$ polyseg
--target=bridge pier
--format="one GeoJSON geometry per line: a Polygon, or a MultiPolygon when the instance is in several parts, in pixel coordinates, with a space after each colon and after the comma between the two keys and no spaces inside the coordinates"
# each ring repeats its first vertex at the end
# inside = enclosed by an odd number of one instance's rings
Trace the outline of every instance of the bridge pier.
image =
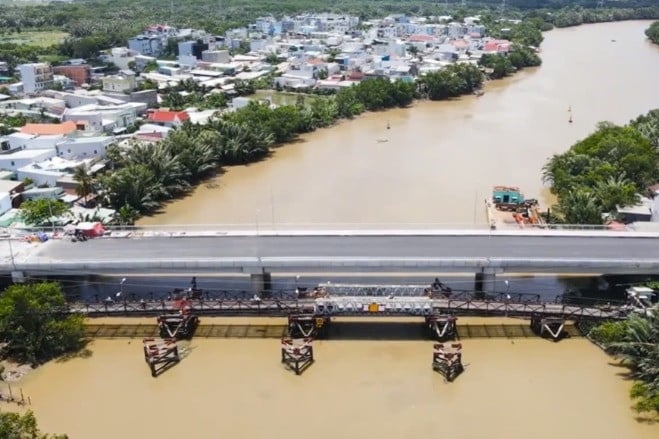
{"type": "Polygon", "coordinates": [[[496,273],[502,271],[496,269],[486,268],[482,268],[481,271],[475,274],[475,291],[482,293],[492,293],[496,292],[496,273]]]}
{"type": "Polygon", "coordinates": [[[271,290],[271,273],[261,270],[260,272],[250,273],[250,279],[252,288],[252,292],[257,295],[261,296],[263,293],[271,290]]]}
{"type": "Polygon", "coordinates": [[[26,273],[22,271],[12,271],[11,274],[12,282],[15,283],[25,283],[28,277],[26,273]]]}

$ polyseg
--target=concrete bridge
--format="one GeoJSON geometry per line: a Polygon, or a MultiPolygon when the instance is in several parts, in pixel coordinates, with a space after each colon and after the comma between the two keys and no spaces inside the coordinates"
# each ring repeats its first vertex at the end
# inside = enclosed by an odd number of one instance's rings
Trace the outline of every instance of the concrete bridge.
{"type": "Polygon", "coordinates": [[[487,284],[499,273],[543,272],[564,273],[659,274],[659,233],[644,233],[627,231],[577,230],[492,230],[475,228],[470,230],[445,229],[389,230],[210,230],[149,230],[113,231],[107,236],[74,243],[69,239],[52,239],[46,243],[28,244],[10,239],[0,243],[4,256],[0,262],[0,271],[13,274],[15,278],[34,275],[139,274],[179,274],[242,273],[251,275],[257,290],[262,289],[270,273],[341,273],[356,272],[411,273],[472,272],[487,284]]]}

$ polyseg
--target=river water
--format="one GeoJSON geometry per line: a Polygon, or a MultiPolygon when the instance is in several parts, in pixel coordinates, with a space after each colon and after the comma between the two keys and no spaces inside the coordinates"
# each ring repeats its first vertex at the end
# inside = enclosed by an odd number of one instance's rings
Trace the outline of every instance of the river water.
{"type": "Polygon", "coordinates": [[[418,223],[471,224],[484,222],[483,199],[489,197],[492,185],[518,185],[528,198],[539,198],[545,207],[552,201],[541,180],[541,168],[551,154],[563,152],[576,141],[592,132],[597,122],[606,120],[621,124],[659,105],[659,48],[650,44],[643,33],[649,22],[636,21],[588,25],[548,32],[542,47],[543,67],[522,72],[509,79],[489,83],[483,97],[468,96],[451,102],[419,102],[410,108],[367,114],[300,137],[298,142],[278,148],[269,159],[254,164],[227,168],[225,174],[200,186],[187,198],[170,203],[161,214],[140,220],[141,224],[324,224],[405,224],[418,223]],[[568,124],[568,109],[571,105],[575,123],[568,124]]]}
{"type": "Polygon", "coordinates": [[[50,363],[36,370],[13,388],[23,387],[43,430],[68,433],[72,439],[156,438],[165,439],[265,438],[312,437],[317,439],[372,437],[397,439],[428,437],[449,437],[471,439],[538,438],[656,439],[659,426],[635,421],[628,397],[630,383],[620,377],[621,369],[612,365],[605,354],[584,339],[569,339],[556,343],[538,339],[463,339],[466,371],[449,385],[431,369],[432,341],[328,340],[314,343],[316,362],[299,378],[280,365],[278,339],[195,339],[184,347],[184,360],[154,380],[143,360],[141,340],[94,340],[89,357],[50,363]]]}

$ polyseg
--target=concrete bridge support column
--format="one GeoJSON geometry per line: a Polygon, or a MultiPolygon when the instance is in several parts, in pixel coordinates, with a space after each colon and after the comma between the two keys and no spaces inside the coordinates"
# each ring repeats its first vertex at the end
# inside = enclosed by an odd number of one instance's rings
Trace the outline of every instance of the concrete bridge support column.
{"type": "Polygon", "coordinates": [[[487,268],[483,268],[475,274],[475,291],[478,293],[491,293],[489,294],[496,293],[496,273],[501,270],[487,268]]]}
{"type": "Polygon", "coordinates": [[[22,283],[26,282],[27,278],[27,274],[25,272],[19,271],[12,271],[11,274],[12,281],[15,283],[22,283]]]}
{"type": "Polygon", "coordinates": [[[261,297],[268,293],[271,289],[271,273],[267,272],[261,269],[260,272],[254,272],[250,274],[250,279],[253,293],[261,297]]]}

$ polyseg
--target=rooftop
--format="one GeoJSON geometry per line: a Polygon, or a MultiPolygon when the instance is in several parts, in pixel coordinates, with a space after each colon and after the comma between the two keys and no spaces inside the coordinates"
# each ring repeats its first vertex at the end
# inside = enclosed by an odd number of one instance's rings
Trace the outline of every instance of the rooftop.
{"type": "Polygon", "coordinates": [[[21,133],[27,134],[38,135],[66,135],[76,131],[76,125],[73,121],[68,121],[60,124],[47,124],[29,123],[21,128],[21,133]]]}

